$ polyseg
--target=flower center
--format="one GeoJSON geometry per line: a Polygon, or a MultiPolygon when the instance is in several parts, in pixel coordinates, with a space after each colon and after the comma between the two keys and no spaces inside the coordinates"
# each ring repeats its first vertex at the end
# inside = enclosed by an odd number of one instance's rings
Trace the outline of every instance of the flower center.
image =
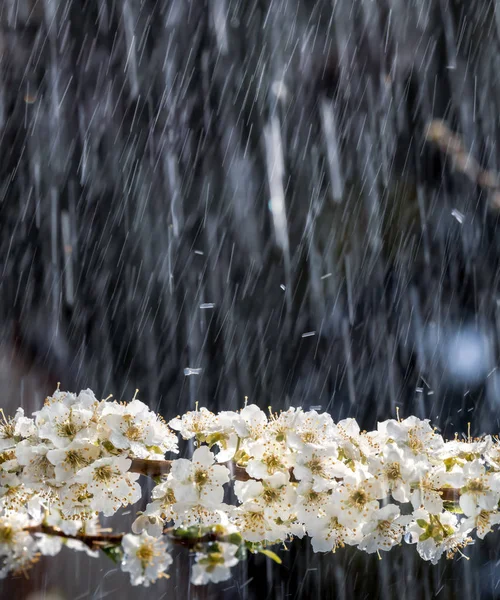
{"type": "Polygon", "coordinates": [[[129,425],[125,433],[125,437],[130,440],[133,441],[140,441],[142,438],[142,428],[141,428],[136,425],[129,425]]]}
{"type": "Polygon", "coordinates": [[[280,458],[279,456],[272,454],[271,454],[266,457],[264,461],[267,467],[267,470],[269,474],[273,474],[276,470],[278,470],[281,465],[280,458]]]}
{"type": "Polygon", "coordinates": [[[270,504],[274,503],[275,502],[279,499],[281,494],[280,494],[279,490],[278,490],[274,488],[269,488],[265,489],[262,495],[263,498],[265,503],[270,504]]]}
{"type": "Polygon", "coordinates": [[[263,512],[247,512],[244,519],[245,523],[245,528],[246,528],[254,532],[264,527],[264,516],[263,512]]]}
{"type": "Polygon", "coordinates": [[[176,499],[174,491],[170,488],[168,488],[163,499],[163,504],[166,505],[171,505],[175,503],[176,499]]]}
{"type": "Polygon", "coordinates": [[[6,421],[1,425],[0,426],[0,438],[5,439],[13,438],[15,433],[15,425],[13,421],[9,420],[10,421],[6,421]]]}
{"type": "Polygon", "coordinates": [[[139,559],[141,563],[143,568],[150,566],[153,562],[155,555],[155,551],[153,545],[147,543],[143,543],[138,549],[136,553],[137,558],[139,559]]]}
{"type": "Polygon", "coordinates": [[[317,458],[314,458],[306,464],[306,467],[310,470],[313,475],[322,475],[323,473],[323,467],[321,459],[317,458]]]}
{"type": "Polygon", "coordinates": [[[14,532],[11,526],[7,525],[0,525],[0,543],[5,544],[11,544],[14,538],[14,532]]]}
{"type": "Polygon", "coordinates": [[[61,423],[58,423],[56,428],[58,433],[60,437],[68,437],[66,438],[74,437],[78,431],[76,425],[72,421],[68,420],[61,423]]]}
{"type": "Polygon", "coordinates": [[[74,450],[67,451],[65,462],[74,469],[78,469],[88,465],[89,461],[85,459],[82,453],[74,450]]]}
{"type": "Polygon", "coordinates": [[[359,510],[363,508],[368,501],[367,495],[365,491],[361,489],[357,489],[351,494],[350,498],[350,502],[359,510]]]}
{"type": "Polygon", "coordinates": [[[386,473],[387,477],[390,481],[394,481],[397,480],[401,478],[401,472],[399,463],[395,462],[387,465],[386,469],[386,473]]]}
{"type": "Polygon", "coordinates": [[[94,471],[94,479],[101,482],[106,483],[110,482],[114,474],[112,467],[109,465],[98,466],[94,471]]]}
{"type": "Polygon", "coordinates": [[[307,431],[302,434],[302,441],[306,443],[314,443],[316,442],[318,438],[317,434],[313,431],[307,431]]]}
{"type": "Polygon", "coordinates": [[[410,429],[408,433],[408,439],[407,446],[412,450],[414,454],[419,454],[425,450],[424,444],[421,439],[418,438],[417,433],[414,429],[410,429]]]}
{"type": "Polygon", "coordinates": [[[467,485],[467,490],[470,492],[477,493],[486,491],[487,488],[484,483],[480,478],[470,480],[467,485]]]}
{"type": "Polygon", "coordinates": [[[202,486],[206,484],[208,480],[208,473],[205,471],[200,469],[200,470],[195,471],[194,477],[194,481],[197,486],[202,486]]]}

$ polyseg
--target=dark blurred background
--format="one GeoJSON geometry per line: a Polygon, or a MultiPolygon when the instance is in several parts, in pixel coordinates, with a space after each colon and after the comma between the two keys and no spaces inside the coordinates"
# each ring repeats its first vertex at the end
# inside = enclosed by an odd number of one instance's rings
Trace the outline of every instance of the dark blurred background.
{"type": "MultiPolygon", "coordinates": [[[[450,154],[425,140],[428,123],[439,118],[460,137],[471,161],[492,172],[499,171],[500,57],[500,8],[494,0],[140,0],[4,0],[0,5],[0,369],[4,409],[36,410],[57,385],[76,391],[90,386],[98,395],[128,400],[139,387],[139,397],[168,419],[199,404],[214,410],[239,408],[246,397],[264,408],[321,407],[335,418],[354,417],[368,430],[397,412],[430,418],[448,437],[472,427],[473,434],[498,432],[499,257],[498,212],[488,192],[454,163],[450,154]]],[[[69,553],[42,561],[28,580],[16,578],[0,584],[6,597],[59,599],[181,597],[208,598],[498,598],[498,535],[488,540],[468,550],[471,560],[442,561],[436,568],[422,563],[413,548],[395,549],[381,561],[350,550],[320,557],[298,541],[279,568],[258,557],[237,568],[234,580],[198,591],[188,585],[188,557],[181,552],[168,581],[137,591],[111,563],[69,553]]],[[[115,524],[124,528],[134,514],[115,524]]]]}

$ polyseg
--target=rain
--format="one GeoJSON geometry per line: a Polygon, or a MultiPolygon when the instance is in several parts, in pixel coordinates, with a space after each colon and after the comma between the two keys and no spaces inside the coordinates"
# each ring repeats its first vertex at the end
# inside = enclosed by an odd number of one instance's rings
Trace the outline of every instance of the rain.
{"type": "MultiPolygon", "coordinates": [[[[240,409],[248,401],[275,411],[293,406],[326,411],[336,420],[353,416],[367,431],[397,414],[429,419],[443,436],[498,434],[500,427],[499,322],[500,312],[500,3],[489,0],[4,0],[0,5],[0,373],[4,412],[36,411],[57,387],[75,391],[91,387],[99,398],[140,399],[168,419],[199,406],[213,411],[240,409]]],[[[169,576],[148,589],[130,587],[128,577],[105,556],[95,559],[65,549],[57,558],[43,557],[28,575],[0,580],[1,597],[52,600],[122,598],[279,599],[500,598],[499,532],[466,548],[464,555],[432,565],[421,560],[412,547],[401,545],[379,558],[348,547],[335,553],[315,554],[305,538],[280,549],[281,566],[258,554],[239,564],[228,581],[198,589],[189,582],[190,555],[176,548],[169,576]]],[[[140,505],[104,525],[126,531],[140,505]]]]}

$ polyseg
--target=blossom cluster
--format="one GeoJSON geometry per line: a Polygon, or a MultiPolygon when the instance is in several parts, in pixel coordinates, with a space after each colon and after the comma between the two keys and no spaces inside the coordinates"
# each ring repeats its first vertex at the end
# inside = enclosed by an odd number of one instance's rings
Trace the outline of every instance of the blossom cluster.
{"type": "Polygon", "coordinates": [[[168,424],[135,397],[128,405],[107,399],[99,401],[89,389],[77,395],[57,390],[30,419],[20,408],[12,419],[4,418],[0,426],[0,576],[23,571],[41,554],[55,555],[63,545],[95,554],[99,548],[121,562],[122,569],[130,574],[132,584],[149,585],[165,575],[173,559],[168,551],[173,543],[181,542],[196,554],[191,579],[195,585],[229,579],[231,569],[248,552],[262,552],[279,561],[269,546],[308,536],[315,552],[331,552],[348,545],[371,554],[386,551],[402,543],[414,544],[421,557],[435,564],[444,555],[450,558],[473,542],[474,533],[480,540],[500,522],[500,442],[490,436],[445,441],[427,420],[411,417],[380,422],[375,431],[363,432],[353,418],[334,423],[329,414],[292,408],[278,414],[267,414],[254,404],[239,410],[214,413],[203,407],[173,419],[168,424]],[[145,511],[138,512],[129,535],[100,537],[98,513],[108,516],[142,498],[138,464],[149,474],[152,467],[161,467],[145,511]],[[167,452],[178,453],[177,433],[197,446],[190,459],[163,460],[167,452]]]}
{"type": "MultiPolygon", "coordinates": [[[[73,536],[94,534],[98,532],[97,515],[111,516],[120,508],[137,502],[142,496],[138,473],[129,473],[133,458],[150,459],[163,457],[167,451],[178,452],[177,437],[163,420],[136,398],[127,404],[106,400],[98,401],[90,389],[77,394],[57,390],[31,418],[25,417],[23,409],[19,408],[12,419],[3,418],[0,424],[0,545],[0,555],[3,559],[2,572],[23,571],[38,554],[54,555],[61,549],[64,537],[50,537],[42,533],[31,535],[26,531],[35,530],[42,523],[73,536]]],[[[70,547],[89,549],[76,540],[67,539],[64,544],[70,547]]]]}

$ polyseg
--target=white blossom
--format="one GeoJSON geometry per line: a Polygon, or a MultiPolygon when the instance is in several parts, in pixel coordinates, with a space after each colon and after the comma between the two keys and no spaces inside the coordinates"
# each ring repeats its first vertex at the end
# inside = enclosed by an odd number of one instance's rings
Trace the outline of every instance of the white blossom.
{"type": "Polygon", "coordinates": [[[363,524],[361,532],[363,536],[358,546],[359,549],[371,553],[379,551],[388,551],[394,546],[400,543],[404,532],[404,526],[410,522],[412,517],[401,517],[399,508],[391,503],[374,512],[369,521],[363,524]]]}
{"type": "Polygon", "coordinates": [[[302,452],[298,453],[295,461],[294,472],[294,476],[297,480],[310,482],[313,490],[319,492],[333,488],[338,478],[342,478],[352,473],[347,466],[336,458],[337,454],[336,448],[319,449],[309,448],[305,448],[302,452]]]}
{"type": "Polygon", "coordinates": [[[492,527],[500,523],[500,513],[497,511],[481,509],[476,509],[475,513],[462,521],[460,525],[460,530],[468,532],[476,528],[477,538],[484,539],[485,535],[492,531],[492,527]]]}
{"type": "Polygon", "coordinates": [[[335,500],[332,499],[323,507],[322,514],[309,521],[307,527],[307,532],[311,538],[311,542],[314,552],[326,552],[331,551],[335,552],[339,548],[343,548],[346,544],[350,545],[354,545],[361,540],[361,534],[359,529],[347,527],[342,523],[343,510],[335,500]]]}
{"type": "Polygon", "coordinates": [[[235,555],[238,550],[238,545],[222,542],[218,542],[210,545],[207,552],[200,552],[196,553],[196,564],[192,566],[191,582],[195,585],[203,585],[210,582],[217,583],[227,580],[231,577],[231,573],[230,568],[239,562],[235,555]]]}
{"type": "Polygon", "coordinates": [[[237,433],[240,438],[250,438],[257,441],[263,434],[268,423],[267,415],[255,405],[251,405],[248,405],[240,411],[239,418],[235,420],[234,426],[237,433]]]}
{"type": "Polygon", "coordinates": [[[444,465],[438,465],[429,469],[422,463],[420,463],[417,472],[418,480],[411,494],[411,499],[414,509],[423,508],[432,514],[439,514],[443,509],[442,489],[446,487],[451,487],[461,481],[462,477],[461,471],[456,469],[448,472],[444,465]]]}
{"type": "Polygon", "coordinates": [[[102,424],[108,428],[107,437],[113,446],[121,450],[129,450],[130,456],[141,458],[155,458],[162,457],[167,451],[178,452],[177,438],[165,423],[141,401],[135,399],[128,404],[106,403],[101,413],[102,424]]]}
{"type": "Polygon", "coordinates": [[[75,475],[79,471],[83,468],[88,466],[100,456],[100,448],[94,444],[88,442],[84,440],[75,440],[65,447],[48,450],[46,454],[47,459],[54,467],[54,473],[56,482],[69,482],[75,475]]]}
{"type": "Polygon", "coordinates": [[[122,457],[109,457],[97,460],[77,473],[74,478],[75,482],[85,486],[89,494],[91,494],[90,505],[93,510],[102,512],[106,516],[111,516],[122,506],[134,503],[141,497],[141,490],[139,485],[136,481],[140,475],[127,472],[131,463],[129,459],[122,457]]]}
{"type": "Polygon", "coordinates": [[[194,451],[192,461],[185,459],[178,459],[172,462],[171,473],[171,485],[174,491],[176,499],[173,509],[177,514],[176,527],[182,522],[186,525],[199,524],[207,525],[220,522],[220,511],[224,509],[223,500],[224,492],[223,485],[229,481],[229,471],[226,466],[214,464],[215,460],[214,455],[207,446],[202,446],[194,451]]]}
{"type": "Polygon", "coordinates": [[[168,424],[170,428],[179,432],[184,439],[188,440],[197,436],[201,437],[203,441],[210,429],[216,423],[216,418],[214,414],[207,409],[203,407],[201,409],[185,413],[182,417],[177,417],[169,421],[168,424]]]}
{"type": "Polygon", "coordinates": [[[345,477],[342,485],[333,490],[331,502],[338,505],[339,512],[337,516],[341,524],[351,529],[356,529],[372,517],[371,516],[379,507],[378,499],[384,497],[383,487],[380,482],[366,471],[360,467],[350,475],[345,477]]]}
{"type": "Polygon", "coordinates": [[[336,432],[332,418],[328,413],[324,413],[318,414],[314,409],[306,413],[300,412],[297,414],[293,424],[293,430],[289,431],[288,440],[289,446],[295,450],[303,450],[307,448],[316,449],[325,449],[331,447],[336,448],[336,432]]]}
{"type": "Polygon", "coordinates": [[[411,416],[401,421],[389,420],[379,424],[379,429],[384,430],[387,437],[393,440],[396,444],[407,446],[415,456],[423,456],[438,452],[443,448],[444,444],[443,438],[433,430],[429,424],[429,420],[422,420],[411,416]]]}
{"type": "Polygon", "coordinates": [[[478,510],[492,511],[497,507],[500,499],[500,473],[487,471],[482,461],[477,459],[472,462],[466,463],[463,467],[463,479],[460,500],[460,506],[466,516],[472,516],[476,514],[478,510]]]}
{"type": "Polygon", "coordinates": [[[128,534],[123,537],[122,546],[124,554],[121,565],[123,571],[130,573],[131,581],[132,585],[143,585],[147,587],[165,574],[172,562],[172,557],[167,551],[167,546],[162,540],[149,536],[146,532],[140,535],[128,534]]]}
{"type": "Polygon", "coordinates": [[[446,511],[437,515],[431,514],[424,509],[419,509],[414,511],[413,516],[413,520],[407,527],[408,543],[416,543],[418,553],[424,560],[428,560],[433,564],[437,564],[442,555],[446,554],[449,558],[473,541],[469,536],[470,529],[459,527],[458,520],[455,514],[446,511]]]}
{"type": "Polygon", "coordinates": [[[3,565],[0,569],[0,578],[4,578],[9,572],[20,573],[27,570],[36,557],[37,551],[37,547],[34,539],[25,529],[30,523],[29,519],[27,515],[19,512],[13,512],[5,511],[0,513],[0,563],[3,565]]]}

